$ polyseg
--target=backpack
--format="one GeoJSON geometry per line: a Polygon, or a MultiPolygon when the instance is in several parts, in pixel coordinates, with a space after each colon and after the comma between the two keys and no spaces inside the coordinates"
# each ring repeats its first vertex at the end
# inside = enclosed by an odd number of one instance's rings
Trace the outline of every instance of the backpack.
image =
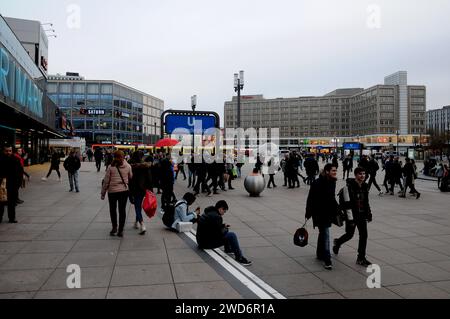
{"type": "Polygon", "coordinates": [[[179,204],[172,203],[165,205],[164,209],[164,213],[162,217],[162,220],[165,226],[169,228],[171,228],[175,220],[175,208],[183,204],[187,204],[184,202],[177,203],[179,204]]]}

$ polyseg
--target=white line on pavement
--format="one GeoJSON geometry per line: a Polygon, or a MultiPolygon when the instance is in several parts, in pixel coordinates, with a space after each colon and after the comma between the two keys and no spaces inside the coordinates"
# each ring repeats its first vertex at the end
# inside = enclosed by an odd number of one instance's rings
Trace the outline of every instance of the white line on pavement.
{"type": "MultiPolygon", "coordinates": [[[[263,299],[286,299],[286,298],[258,277],[249,271],[219,249],[212,250],[203,250],[243,284],[260,298],[263,299]]],[[[189,233],[185,233],[187,236],[189,238],[197,244],[194,229],[189,233]]]]}

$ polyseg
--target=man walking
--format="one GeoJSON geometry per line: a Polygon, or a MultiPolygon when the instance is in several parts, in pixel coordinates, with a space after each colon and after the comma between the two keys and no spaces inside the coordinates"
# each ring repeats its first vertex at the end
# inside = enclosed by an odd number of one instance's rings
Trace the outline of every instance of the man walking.
{"type": "Polygon", "coordinates": [[[414,166],[409,158],[404,159],[406,162],[402,170],[403,171],[403,175],[405,178],[405,185],[404,189],[402,193],[399,197],[406,198],[406,193],[408,186],[411,190],[411,194],[416,194],[416,200],[417,198],[418,200],[421,195],[415,188],[414,181],[417,176],[416,173],[414,166]]]}
{"type": "Polygon", "coordinates": [[[94,157],[96,164],[97,172],[100,172],[101,167],[101,163],[103,160],[103,153],[100,148],[96,148],[94,153],[94,157]]]}
{"type": "Polygon", "coordinates": [[[351,154],[350,154],[344,159],[343,164],[343,180],[345,180],[345,175],[347,175],[347,180],[349,177],[349,173],[353,171],[353,158],[351,154]]]}
{"type": "Polygon", "coordinates": [[[79,185],[78,178],[79,174],[78,172],[81,166],[81,163],[79,157],[74,151],[71,151],[69,155],[66,160],[65,160],[63,165],[67,172],[68,172],[68,176],[70,185],[70,189],[69,192],[73,191],[75,186],[75,189],[78,194],[79,192],[79,185]]]}
{"type": "Polygon", "coordinates": [[[326,164],[324,170],[317,180],[313,182],[309,193],[307,201],[305,218],[308,220],[312,217],[313,221],[313,226],[319,228],[319,234],[316,254],[318,259],[324,262],[325,269],[330,270],[332,269],[331,255],[330,250],[330,234],[329,232],[332,222],[338,211],[338,204],[336,200],[335,193],[337,177],[337,168],[332,164],[326,164]]]}
{"type": "Polygon", "coordinates": [[[372,221],[371,209],[369,203],[369,193],[367,184],[365,182],[366,176],[364,168],[360,167],[355,169],[355,179],[349,179],[343,191],[343,203],[340,204],[345,207],[340,207],[345,210],[347,215],[345,234],[338,239],[334,240],[333,252],[337,255],[341,246],[346,242],[352,239],[354,235],[357,226],[359,233],[358,255],[356,263],[359,265],[367,267],[372,264],[366,258],[366,251],[368,234],[367,227],[367,223],[372,221]]]}

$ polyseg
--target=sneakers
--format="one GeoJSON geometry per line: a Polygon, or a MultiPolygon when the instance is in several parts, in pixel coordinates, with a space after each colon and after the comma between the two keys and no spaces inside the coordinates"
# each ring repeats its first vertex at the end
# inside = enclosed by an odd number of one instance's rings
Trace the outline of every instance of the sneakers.
{"type": "Polygon", "coordinates": [[[140,224],[137,220],[134,225],[134,229],[138,230],[140,228],[140,224]]]}
{"type": "Polygon", "coordinates": [[[45,181],[47,181],[47,179],[48,178],[44,177],[40,180],[45,181]]]}
{"type": "Polygon", "coordinates": [[[379,196],[383,196],[384,193],[381,191],[379,192],[379,196]]]}
{"type": "Polygon", "coordinates": [[[419,199],[421,195],[421,193],[417,193],[416,198],[417,199],[419,199]]]}
{"type": "Polygon", "coordinates": [[[111,232],[110,231],[110,236],[116,236],[117,234],[117,228],[113,228],[111,232]]]}
{"type": "Polygon", "coordinates": [[[246,258],[242,256],[238,259],[235,260],[240,263],[240,264],[244,266],[248,266],[252,265],[252,262],[246,259],[246,258]]]}
{"type": "Polygon", "coordinates": [[[146,233],[146,227],[144,223],[141,223],[140,226],[140,233],[138,234],[142,235],[145,235],[146,233]]]}
{"type": "Polygon", "coordinates": [[[234,257],[234,252],[225,250],[224,252],[228,255],[232,257],[234,257]]]}
{"type": "Polygon", "coordinates": [[[334,245],[332,249],[334,254],[337,255],[338,255],[340,247],[339,246],[337,243],[337,239],[334,239],[334,245]]]}
{"type": "Polygon", "coordinates": [[[356,262],[357,265],[361,265],[362,266],[367,267],[373,264],[365,258],[358,258],[356,262]]]}
{"type": "Polygon", "coordinates": [[[328,270],[332,270],[332,265],[331,261],[325,261],[324,266],[324,268],[328,270]]]}

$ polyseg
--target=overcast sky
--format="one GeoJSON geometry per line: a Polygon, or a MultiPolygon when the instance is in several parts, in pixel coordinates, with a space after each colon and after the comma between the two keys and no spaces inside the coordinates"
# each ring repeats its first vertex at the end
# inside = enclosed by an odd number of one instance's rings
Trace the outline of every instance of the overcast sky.
{"type": "Polygon", "coordinates": [[[434,109],[450,104],[450,0],[415,1],[405,0],[302,1],[298,0],[230,0],[224,1],[214,0],[131,0],[74,0],[70,1],[52,0],[0,0],[1,15],[53,23],[58,38],[50,38],[49,57],[50,73],[78,72],[87,79],[110,79],[118,81],[164,100],[167,109],[190,109],[190,96],[198,94],[198,110],[215,110],[222,116],[225,101],[229,101],[234,94],[232,74],[245,69],[246,82],[243,94],[263,94],[267,98],[323,95],[337,88],[352,87],[367,87],[383,83],[385,76],[400,70],[408,70],[409,84],[427,85],[427,109],[434,109]]]}

